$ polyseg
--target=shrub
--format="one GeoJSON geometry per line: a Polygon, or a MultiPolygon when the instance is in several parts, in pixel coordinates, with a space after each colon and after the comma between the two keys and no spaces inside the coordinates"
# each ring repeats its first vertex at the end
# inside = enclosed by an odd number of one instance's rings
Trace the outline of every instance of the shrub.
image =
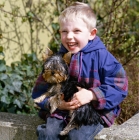
{"type": "MultiPolygon", "coordinates": [[[[22,57],[21,61],[19,63],[18,61],[11,64],[11,66],[7,66],[5,61],[3,57],[3,59],[0,59],[0,110],[3,112],[7,112],[19,114],[34,114],[36,113],[36,109],[34,108],[34,104],[32,100],[31,95],[32,88],[36,79],[40,72],[42,65],[40,59],[39,61],[35,53],[31,53],[33,54],[24,54],[22,57]]],[[[2,48],[0,54],[3,55],[2,48]]]]}

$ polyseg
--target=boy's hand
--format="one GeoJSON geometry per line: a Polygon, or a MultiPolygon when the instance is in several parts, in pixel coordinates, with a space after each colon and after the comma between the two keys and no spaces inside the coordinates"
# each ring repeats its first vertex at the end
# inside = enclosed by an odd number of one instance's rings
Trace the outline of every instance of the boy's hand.
{"type": "Polygon", "coordinates": [[[84,89],[85,88],[78,87],[78,89],[79,91],[74,94],[73,99],[69,102],[65,102],[63,99],[61,102],[58,108],[58,109],[63,110],[72,110],[76,109],[85,104],[90,102],[92,100],[97,100],[96,96],[95,95],[92,91],[84,89]]]}
{"type": "Polygon", "coordinates": [[[77,106],[74,106],[78,103],[77,102],[76,100],[71,102],[70,100],[70,102],[66,102],[63,100],[61,100],[61,102],[58,108],[58,109],[63,110],[72,110],[76,109],[77,106]]]}
{"type": "Polygon", "coordinates": [[[77,108],[81,106],[82,105],[86,104],[93,100],[97,100],[97,99],[94,93],[90,90],[85,89],[80,87],[78,87],[78,89],[79,91],[75,93],[72,100],[71,101],[71,102],[75,102],[74,106],[77,108]]]}

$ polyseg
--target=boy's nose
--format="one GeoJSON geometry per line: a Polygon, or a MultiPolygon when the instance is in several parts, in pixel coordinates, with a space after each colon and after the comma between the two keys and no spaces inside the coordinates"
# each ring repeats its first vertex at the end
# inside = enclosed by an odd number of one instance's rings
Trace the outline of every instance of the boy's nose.
{"type": "Polygon", "coordinates": [[[67,35],[67,39],[72,39],[73,37],[73,33],[71,32],[70,31],[67,35]]]}

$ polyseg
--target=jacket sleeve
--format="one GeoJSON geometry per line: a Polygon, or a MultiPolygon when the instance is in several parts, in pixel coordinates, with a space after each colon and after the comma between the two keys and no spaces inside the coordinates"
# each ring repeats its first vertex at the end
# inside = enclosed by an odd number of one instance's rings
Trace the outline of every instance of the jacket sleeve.
{"type": "MultiPolygon", "coordinates": [[[[35,85],[32,92],[32,98],[34,99],[41,96],[43,94],[47,91],[48,87],[48,85],[44,80],[42,76],[42,74],[40,74],[36,81],[35,85]]],[[[36,104],[42,109],[47,110],[49,109],[49,104],[48,99],[50,98],[46,98],[41,102],[36,104]]]]}
{"type": "Polygon", "coordinates": [[[109,52],[105,54],[107,55],[103,55],[106,53],[99,54],[104,56],[102,58],[99,62],[99,73],[101,85],[99,87],[91,88],[89,89],[92,90],[94,92],[98,100],[98,106],[96,106],[96,109],[102,110],[100,109],[110,110],[114,108],[120,104],[124,99],[127,95],[128,89],[128,81],[126,75],[126,73],[124,69],[120,63],[109,53],[109,52]]]}

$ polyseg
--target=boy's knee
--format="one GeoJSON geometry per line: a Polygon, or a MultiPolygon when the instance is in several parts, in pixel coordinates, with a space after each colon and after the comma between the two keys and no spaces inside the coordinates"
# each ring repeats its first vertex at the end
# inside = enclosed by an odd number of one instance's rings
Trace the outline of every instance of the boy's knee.
{"type": "Polygon", "coordinates": [[[42,125],[39,125],[37,128],[37,135],[40,137],[42,137],[55,138],[53,139],[58,138],[60,137],[60,131],[62,131],[65,126],[66,125],[64,121],[56,118],[50,118],[52,117],[48,118],[47,119],[47,123],[42,125]]]}
{"type": "Polygon", "coordinates": [[[36,133],[40,140],[41,139],[45,138],[45,131],[46,127],[45,126],[47,125],[43,124],[41,126],[40,124],[37,128],[37,129],[36,133]]]}
{"type": "Polygon", "coordinates": [[[73,130],[69,132],[68,137],[69,139],[76,140],[81,140],[83,137],[80,136],[83,135],[79,133],[81,132],[76,129],[73,129],[73,130]]]}
{"type": "Polygon", "coordinates": [[[52,136],[50,135],[55,135],[59,134],[59,130],[56,128],[58,127],[48,126],[47,127],[45,130],[45,134],[46,132],[47,136],[49,135],[52,136]]]}
{"type": "Polygon", "coordinates": [[[62,129],[63,129],[65,124],[64,125],[64,121],[56,118],[48,118],[46,126],[46,133],[49,135],[59,134],[62,129]]]}
{"type": "Polygon", "coordinates": [[[58,127],[53,127],[53,125],[49,125],[43,124],[44,125],[39,125],[37,128],[37,135],[39,138],[40,139],[45,139],[46,137],[49,138],[58,137],[59,133],[58,129],[56,128],[58,127]]]}

